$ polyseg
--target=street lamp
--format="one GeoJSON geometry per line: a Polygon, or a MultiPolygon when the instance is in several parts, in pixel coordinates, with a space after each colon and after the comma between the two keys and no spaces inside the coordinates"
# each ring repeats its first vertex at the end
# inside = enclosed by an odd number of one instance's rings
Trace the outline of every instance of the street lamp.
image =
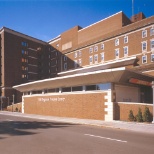
{"type": "Polygon", "coordinates": [[[1,110],[2,112],[2,107],[3,101],[2,103],[3,99],[2,101],[2,95],[1,98],[1,110]]]}
{"type": "Polygon", "coordinates": [[[7,98],[4,96],[0,96],[1,98],[1,111],[2,111],[3,99],[3,98],[7,98]]]}
{"type": "Polygon", "coordinates": [[[8,99],[8,107],[9,105],[9,97],[7,97],[8,99]]]}
{"type": "Polygon", "coordinates": [[[12,97],[13,96],[12,108],[12,113],[13,111],[14,99],[15,95],[13,93],[12,97]]]}

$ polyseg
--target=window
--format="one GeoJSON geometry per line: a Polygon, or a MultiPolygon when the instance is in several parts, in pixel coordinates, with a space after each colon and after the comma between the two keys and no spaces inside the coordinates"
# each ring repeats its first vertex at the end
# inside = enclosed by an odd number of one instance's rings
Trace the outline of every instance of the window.
{"type": "Polygon", "coordinates": [[[54,93],[59,92],[59,89],[57,88],[55,89],[49,89],[48,88],[47,93],[54,93]]]}
{"type": "Polygon", "coordinates": [[[94,48],[94,52],[97,52],[98,50],[98,46],[95,46],[94,48]]]}
{"type": "Polygon", "coordinates": [[[119,44],[119,39],[116,39],[115,42],[115,46],[118,46],[119,44]]]}
{"type": "Polygon", "coordinates": [[[28,51],[25,51],[25,54],[28,55],[28,51]]]}
{"type": "Polygon", "coordinates": [[[148,37],[147,36],[147,30],[143,30],[142,33],[142,38],[148,37]]]}
{"type": "Polygon", "coordinates": [[[77,60],[74,60],[74,68],[77,68],[78,66],[77,60]]]}
{"type": "Polygon", "coordinates": [[[28,78],[28,75],[24,74],[22,74],[22,78],[28,78]]]}
{"type": "Polygon", "coordinates": [[[22,54],[26,53],[24,51],[24,50],[22,50],[22,54]]]}
{"type": "Polygon", "coordinates": [[[66,88],[62,88],[62,92],[71,92],[71,87],[64,87],[66,88]]]}
{"type": "Polygon", "coordinates": [[[23,44],[21,45],[27,47],[28,45],[28,43],[24,42],[20,43],[23,44]]]}
{"type": "Polygon", "coordinates": [[[102,43],[101,46],[101,50],[104,50],[104,43],[102,43]]]}
{"type": "Polygon", "coordinates": [[[83,65],[82,64],[82,59],[79,59],[78,62],[79,66],[83,65]]]}
{"type": "Polygon", "coordinates": [[[28,67],[25,67],[24,70],[28,71],[28,67]]]}
{"type": "Polygon", "coordinates": [[[150,30],[150,36],[153,36],[154,34],[154,28],[153,26],[150,30]]]}
{"type": "Polygon", "coordinates": [[[25,59],[23,58],[20,60],[23,62],[25,62],[25,59]]]}
{"type": "Polygon", "coordinates": [[[105,83],[101,84],[97,84],[96,87],[97,90],[107,90],[111,89],[111,84],[109,83],[105,83]]]}
{"type": "Polygon", "coordinates": [[[87,85],[86,87],[86,91],[96,90],[96,85],[87,85]]]}
{"type": "Polygon", "coordinates": [[[74,54],[74,58],[77,58],[77,54],[78,56],[77,52],[77,50],[74,54]]]}
{"type": "Polygon", "coordinates": [[[142,63],[147,63],[147,55],[143,55],[145,56],[142,56],[142,63]]]}
{"type": "Polygon", "coordinates": [[[128,43],[128,36],[125,36],[124,39],[124,43],[128,43]]]}
{"type": "Polygon", "coordinates": [[[82,86],[78,86],[76,87],[72,87],[72,91],[82,91],[82,86]]]}
{"type": "Polygon", "coordinates": [[[64,63],[64,70],[67,70],[67,63],[64,63]]]}
{"type": "Polygon", "coordinates": [[[98,54],[95,54],[94,57],[94,62],[97,63],[98,63],[98,54]]]}
{"type": "Polygon", "coordinates": [[[89,59],[89,63],[92,64],[93,62],[93,56],[90,56],[89,59]]]}
{"type": "Polygon", "coordinates": [[[104,52],[102,52],[101,55],[101,62],[104,62],[104,52]]]}
{"type": "Polygon", "coordinates": [[[124,49],[124,57],[127,56],[128,56],[128,46],[125,46],[124,49]]]}
{"type": "Polygon", "coordinates": [[[67,56],[64,56],[64,61],[67,61],[67,56]]]}
{"type": "Polygon", "coordinates": [[[78,53],[80,58],[82,55],[82,53],[79,49],[79,51],[78,53]]]}
{"type": "Polygon", "coordinates": [[[152,41],[151,39],[151,44],[150,47],[151,45],[151,50],[154,51],[154,39],[152,41]]]}
{"type": "Polygon", "coordinates": [[[89,49],[89,53],[92,53],[93,52],[93,48],[91,46],[89,49]]]}
{"type": "Polygon", "coordinates": [[[115,49],[115,58],[119,58],[119,49],[115,49]]]}
{"type": "Polygon", "coordinates": [[[146,51],[147,49],[147,41],[143,41],[145,42],[142,42],[142,52],[146,51]]]}
{"type": "Polygon", "coordinates": [[[154,54],[151,54],[151,62],[154,62],[154,54]]]}

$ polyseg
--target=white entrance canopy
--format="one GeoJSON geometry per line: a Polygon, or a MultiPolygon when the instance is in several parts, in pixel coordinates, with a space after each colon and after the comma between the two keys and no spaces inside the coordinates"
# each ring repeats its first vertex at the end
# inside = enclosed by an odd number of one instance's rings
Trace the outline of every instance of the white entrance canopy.
{"type": "Polygon", "coordinates": [[[63,87],[69,87],[82,85],[86,85],[100,83],[112,83],[110,82],[119,83],[129,83],[129,80],[132,78],[139,79],[137,80],[143,81],[150,82],[154,81],[154,77],[150,76],[140,73],[133,71],[130,69],[123,67],[118,68],[108,69],[96,71],[84,73],[75,74],[71,75],[61,76],[63,77],[58,77],[31,82],[24,84],[14,86],[13,88],[21,92],[34,91],[42,90],[47,89],[51,89],[63,87]]]}

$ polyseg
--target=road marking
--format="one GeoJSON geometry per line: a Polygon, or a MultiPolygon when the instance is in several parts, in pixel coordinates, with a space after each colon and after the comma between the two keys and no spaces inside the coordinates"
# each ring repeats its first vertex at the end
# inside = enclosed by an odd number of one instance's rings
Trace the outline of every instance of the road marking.
{"type": "Polygon", "coordinates": [[[9,121],[13,121],[15,120],[7,119],[5,120],[9,121]]]}
{"type": "Polygon", "coordinates": [[[119,142],[127,143],[127,141],[116,139],[106,137],[98,136],[90,134],[84,134],[84,135],[93,137],[105,139],[119,142]]]}

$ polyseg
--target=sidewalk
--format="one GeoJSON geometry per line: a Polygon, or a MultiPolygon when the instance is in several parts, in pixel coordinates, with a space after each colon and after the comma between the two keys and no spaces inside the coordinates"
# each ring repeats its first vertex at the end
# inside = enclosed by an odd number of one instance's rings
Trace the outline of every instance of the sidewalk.
{"type": "Polygon", "coordinates": [[[154,134],[154,123],[149,124],[143,123],[130,122],[116,121],[108,121],[110,122],[98,120],[84,119],[71,118],[63,117],[46,116],[30,114],[26,114],[15,112],[0,111],[0,115],[8,115],[20,117],[24,117],[28,118],[37,119],[53,121],[69,123],[78,124],[90,125],[102,127],[107,127],[111,128],[120,129],[128,130],[138,132],[152,134],[154,134]]]}

